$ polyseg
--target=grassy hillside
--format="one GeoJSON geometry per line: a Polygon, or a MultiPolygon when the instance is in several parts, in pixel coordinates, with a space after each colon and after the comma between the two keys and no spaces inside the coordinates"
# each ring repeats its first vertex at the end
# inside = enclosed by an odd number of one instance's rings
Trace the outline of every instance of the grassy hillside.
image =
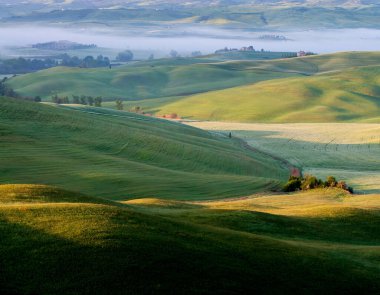
{"type": "MultiPolygon", "coordinates": [[[[159,113],[165,114],[170,113],[177,113],[183,117],[208,120],[244,122],[319,122],[364,121],[379,122],[380,100],[380,66],[370,66],[316,75],[309,77],[280,79],[262,82],[254,84],[201,94],[183,98],[177,101],[161,106],[159,113]]],[[[322,64],[318,67],[318,71],[333,68],[332,64],[322,64]]],[[[336,68],[339,68],[339,61],[332,61],[337,63],[336,68]]]]}
{"type": "MultiPolygon", "coordinates": [[[[76,23],[77,25],[91,23],[109,24],[123,26],[131,23],[135,25],[147,24],[159,26],[187,23],[220,26],[231,28],[262,29],[278,29],[282,30],[292,28],[314,29],[335,28],[378,28],[378,20],[380,13],[379,5],[366,6],[360,5],[355,1],[355,5],[347,5],[342,8],[342,1],[336,1],[330,5],[323,1],[325,5],[319,3],[312,5],[294,5],[287,3],[272,5],[260,5],[250,2],[233,2],[241,5],[229,5],[232,3],[224,3],[217,5],[205,6],[204,2],[198,0],[198,5],[193,6],[186,2],[186,7],[180,5],[179,7],[172,3],[159,4],[157,9],[152,7],[153,3],[149,2],[150,6],[145,8],[140,5],[133,9],[59,9],[47,12],[45,11],[13,16],[5,19],[9,22],[76,23]]],[[[26,9],[19,6],[18,9],[26,9]]],[[[370,4],[375,2],[365,2],[370,4]]]]}
{"type": "Polygon", "coordinates": [[[111,69],[86,69],[59,67],[25,75],[10,79],[9,85],[22,95],[32,97],[38,95],[49,101],[52,94],[57,93],[61,96],[81,95],[102,96],[110,100],[117,98],[128,100],[140,100],[154,98],[163,98],[161,104],[166,105],[166,97],[186,96],[201,93],[270,80],[291,77],[301,77],[325,73],[330,71],[345,70],[354,67],[380,64],[380,52],[359,52],[355,53],[344,53],[289,59],[265,60],[217,61],[210,58],[191,58],[165,59],[140,62],[111,69]]]}
{"type": "Polygon", "coordinates": [[[59,189],[39,186],[20,186],[0,186],[0,242],[0,293],[5,294],[175,294],[234,294],[251,293],[274,294],[321,294],[346,292],[352,294],[375,293],[380,288],[379,251],[379,196],[354,197],[346,195],[339,191],[322,191],[311,194],[300,194],[285,196],[263,196],[259,198],[221,202],[192,203],[156,201],[149,199],[131,201],[124,205],[118,203],[100,204],[95,197],[79,203],[75,192],[71,200],[67,191],[60,194],[65,195],[64,204],[55,196],[59,189]],[[50,202],[36,202],[35,194],[50,202]],[[22,201],[14,195],[22,195],[22,201]]]}
{"type": "Polygon", "coordinates": [[[64,188],[94,195],[118,199],[126,199],[134,197],[156,197],[182,199],[197,199],[247,195],[255,191],[273,189],[286,179],[288,171],[275,161],[265,156],[245,150],[239,143],[227,138],[213,136],[207,132],[179,124],[128,113],[103,109],[74,107],[57,107],[0,98],[0,183],[22,183],[51,184],[64,188]]]}
{"type": "Polygon", "coordinates": [[[186,95],[245,84],[274,78],[294,76],[294,73],[285,73],[274,71],[263,71],[250,68],[250,64],[241,63],[226,63],[216,62],[206,59],[165,59],[149,62],[143,62],[111,69],[105,68],[87,69],[60,67],[20,76],[11,80],[10,85],[21,95],[33,97],[37,95],[49,100],[52,94],[57,92],[60,96],[83,95],[102,96],[109,99],[120,98],[134,100],[172,96],[186,95]]]}

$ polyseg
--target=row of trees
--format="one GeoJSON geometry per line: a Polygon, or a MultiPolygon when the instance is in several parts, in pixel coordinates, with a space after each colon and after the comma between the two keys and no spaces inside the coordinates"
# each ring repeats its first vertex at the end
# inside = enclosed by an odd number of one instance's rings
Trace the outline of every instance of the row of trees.
{"type": "Polygon", "coordinates": [[[63,54],[57,57],[62,61],[58,65],[72,67],[92,68],[103,67],[107,67],[111,65],[111,62],[109,58],[102,55],[97,56],[96,58],[92,56],[86,56],[86,57],[82,59],[75,56],[71,57],[71,56],[67,54],[63,54]]]}
{"type": "Polygon", "coordinates": [[[352,187],[350,187],[343,181],[339,181],[333,176],[328,176],[325,182],[319,179],[312,175],[307,175],[304,177],[299,177],[291,176],[286,184],[285,183],[284,190],[286,192],[291,192],[303,190],[309,190],[319,188],[323,188],[334,187],[342,189],[352,193],[354,192],[352,187]]]}
{"type": "Polygon", "coordinates": [[[60,104],[71,104],[69,103],[86,105],[100,107],[102,106],[103,98],[99,96],[100,97],[84,96],[85,95],[80,96],[72,95],[72,99],[71,100],[68,96],[60,97],[56,94],[53,94],[51,98],[53,103],[60,104]]]}
{"type": "Polygon", "coordinates": [[[0,74],[19,74],[36,71],[57,66],[59,64],[57,60],[51,59],[26,59],[21,57],[19,58],[9,59],[0,61],[0,74]]]}
{"type": "Polygon", "coordinates": [[[40,59],[26,59],[21,57],[14,59],[0,60],[0,74],[21,74],[26,73],[33,72],[54,67],[59,66],[79,67],[86,68],[107,67],[111,65],[110,59],[108,57],[104,57],[100,55],[95,58],[92,56],[87,56],[82,59],[76,56],[71,56],[67,54],[62,54],[54,58],[40,59]]]}

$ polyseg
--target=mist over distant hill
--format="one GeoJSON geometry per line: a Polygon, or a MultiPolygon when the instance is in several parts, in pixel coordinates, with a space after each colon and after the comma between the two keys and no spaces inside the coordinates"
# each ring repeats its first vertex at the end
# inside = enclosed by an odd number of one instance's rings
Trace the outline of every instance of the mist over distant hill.
{"type": "Polygon", "coordinates": [[[175,23],[191,25],[197,24],[227,28],[250,30],[295,30],[355,28],[363,28],[380,29],[380,4],[378,0],[211,0],[207,1],[195,0],[149,0],[144,1],[130,0],[36,0],[0,0],[0,21],[12,23],[38,22],[60,24],[95,23],[99,25],[124,27],[128,25],[158,25],[171,26],[175,23]]]}
{"type": "Polygon", "coordinates": [[[122,7],[173,7],[173,5],[178,6],[191,7],[208,6],[212,7],[225,6],[237,6],[242,5],[246,6],[259,5],[282,5],[286,6],[291,5],[329,6],[350,6],[373,5],[380,5],[378,0],[211,0],[207,1],[195,0],[184,1],[180,0],[153,0],[149,1],[131,0],[79,0],[12,0],[0,0],[0,5],[13,6],[31,6],[43,8],[50,7],[58,8],[59,7],[83,9],[84,8],[99,8],[122,7]]]}

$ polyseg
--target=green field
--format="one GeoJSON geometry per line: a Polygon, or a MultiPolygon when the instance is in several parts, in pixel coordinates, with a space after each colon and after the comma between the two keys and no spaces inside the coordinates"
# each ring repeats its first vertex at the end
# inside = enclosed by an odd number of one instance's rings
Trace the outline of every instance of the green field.
{"type": "Polygon", "coordinates": [[[102,96],[110,101],[119,98],[127,100],[140,100],[140,99],[187,95],[260,81],[276,78],[293,76],[298,74],[278,71],[263,71],[259,69],[251,68],[251,63],[240,62],[228,63],[205,59],[181,58],[177,59],[165,59],[148,62],[141,62],[110,69],[106,68],[84,69],[76,68],[58,67],[20,76],[13,79],[8,83],[20,94],[31,97],[39,95],[49,101],[53,92],[61,96],[82,95],[102,96]]]}
{"type": "Polygon", "coordinates": [[[243,122],[341,122],[345,121],[366,122],[380,122],[379,111],[380,52],[351,52],[298,58],[271,60],[229,61],[219,62],[204,58],[193,59],[191,58],[169,59],[141,62],[112,69],[85,69],[60,67],[12,78],[9,83],[18,93],[27,96],[39,95],[48,100],[53,92],[61,96],[82,95],[102,96],[111,101],[103,105],[107,107],[115,107],[114,98],[123,98],[127,110],[135,106],[141,106],[144,111],[157,114],[176,113],[185,118],[207,120],[243,122]]]}
{"type": "Polygon", "coordinates": [[[97,108],[69,107],[59,107],[1,98],[0,103],[0,183],[22,183],[49,184],[92,195],[116,199],[128,199],[138,197],[155,197],[179,199],[198,199],[228,197],[246,195],[256,191],[276,189],[287,177],[288,171],[274,160],[266,156],[254,153],[240,146],[239,142],[210,134],[204,131],[179,124],[129,113],[97,108]]]}
{"type": "Polygon", "coordinates": [[[328,176],[332,175],[347,182],[359,193],[380,193],[380,124],[329,123],[325,124],[250,124],[207,122],[189,123],[196,127],[221,132],[225,134],[232,132],[234,136],[240,137],[249,143],[253,147],[288,160],[294,165],[302,168],[304,174],[310,173],[324,179],[328,176]]]}
{"type": "Polygon", "coordinates": [[[277,79],[269,81],[191,96],[162,106],[158,112],[162,114],[177,113],[184,118],[208,120],[243,122],[276,122],[280,123],[305,122],[342,122],[346,121],[365,122],[380,122],[380,90],[379,86],[380,80],[380,66],[370,66],[316,75],[310,77],[277,79]]]}
{"type": "Polygon", "coordinates": [[[63,95],[71,94],[129,98],[124,104],[126,110],[139,106],[145,111],[158,114],[177,113],[182,117],[247,122],[271,122],[271,124],[198,121],[184,124],[112,109],[114,101],[104,101],[104,108],[31,102],[0,97],[0,294],[309,294],[377,294],[380,286],[380,124],[373,124],[380,121],[380,53],[341,53],[303,58],[265,61],[214,61],[207,59],[175,59],[136,63],[113,69],[88,69],[56,68],[10,79],[10,83],[19,93],[49,97],[51,90],[63,95]],[[346,182],[359,194],[355,195],[333,188],[286,194],[280,192],[294,166],[323,179],[330,174],[346,182]],[[304,123],[354,121],[362,123],[304,123]],[[273,122],[304,122],[300,124],[273,124],[273,122]]]}
{"type": "Polygon", "coordinates": [[[149,199],[135,200],[124,203],[113,203],[45,186],[17,185],[2,185],[0,189],[0,264],[1,268],[0,289],[1,294],[223,294],[259,293],[264,294],[330,294],[334,293],[375,294],[380,287],[380,258],[379,237],[380,231],[379,196],[350,196],[335,190],[320,191],[306,194],[263,196],[231,201],[195,203],[149,199]]]}

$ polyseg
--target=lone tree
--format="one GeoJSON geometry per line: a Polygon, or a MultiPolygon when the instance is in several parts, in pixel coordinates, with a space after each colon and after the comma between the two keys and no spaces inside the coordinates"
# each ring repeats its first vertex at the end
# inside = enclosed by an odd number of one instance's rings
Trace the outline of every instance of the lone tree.
{"type": "Polygon", "coordinates": [[[126,50],[124,51],[119,53],[116,58],[117,61],[125,62],[133,60],[134,55],[133,55],[132,51],[128,50],[126,50]]]}
{"type": "Polygon", "coordinates": [[[142,113],[142,108],[140,106],[136,106],[130,109],[132,110],[129,111],[137,113],[142,113]]]}
{"type": "Polygon", "coordinates": [[[123,101],[119,99],[117,100],[116,101],[116,106],[117,110],[123,110],[124,106],[123,105],[123,101]]]}

